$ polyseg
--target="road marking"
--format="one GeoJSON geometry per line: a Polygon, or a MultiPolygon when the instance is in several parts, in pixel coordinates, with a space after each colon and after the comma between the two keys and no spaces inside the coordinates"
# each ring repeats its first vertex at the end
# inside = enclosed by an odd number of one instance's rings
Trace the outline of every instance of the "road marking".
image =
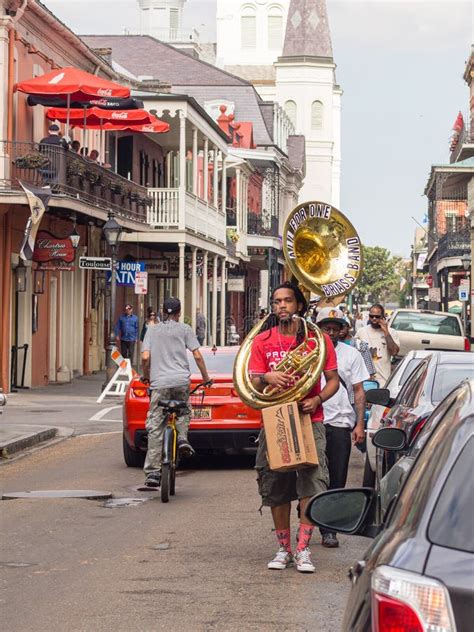
{"type": "MultiPolygon", "coordinates": [[[[120,407],[122,406],[111,406],[113,407],[109,407],[102,409],[93,415],[89,420],[90,421],[102,421],[104,416],[105,416],[110,412],[113,410],[122,408],[120,407]]],[[[106,421],[122,421],[120,420],[103,420],[106,421]]]]}

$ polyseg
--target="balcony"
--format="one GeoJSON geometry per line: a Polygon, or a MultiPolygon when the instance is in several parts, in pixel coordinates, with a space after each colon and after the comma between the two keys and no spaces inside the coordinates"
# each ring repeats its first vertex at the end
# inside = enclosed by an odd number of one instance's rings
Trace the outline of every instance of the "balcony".
{"type": "Polygon", "coordinates": [[[152,201],[151,206],[146,210],[147,222],[152,229],[166,231],[180,231],[187,230],[205,238],[224,245],[226,241],[226,219],[224,213],[216,208],[211,204],[191,193],[177,188],[153,188],[148,190],[148,194],[152,201]]]}
{"type": "Polygon", "coordinates": [[[468,225],[458,232],[454,233],[447,233],[439,239],[438,245],[437,258],[438,260],[450,257],[460,257],[467,252],[470,252],[470,229],[468,225]]]}
{"type": "Polygon", "coordinates": [[[27,185],[42,187],[51,186],[52,197],[70,198],[106,211],[112,210],[119,217],[142,223],[147,221],[147,209],[153,202],[147,193],[147,189],[84,157],[60,147],[28,142],[12,142],[0,141],[0,191],[21,190],[20,181],[27,185]]]}
{"type": "Polygon", "coordinates": [[[249,212],[248,219],[248,234],[250,235],[269,236],[279,238],[279,224],[278,217],[274,216],[264,217],[249,212]]]}
{"type": "Polygon", "coordinates": [[[465,121],[464,126],[459,135],[454,145],[450,155],[450,163],[454,163],[468,158],[474,155],[474,135],[473,124],[465,121]]]}

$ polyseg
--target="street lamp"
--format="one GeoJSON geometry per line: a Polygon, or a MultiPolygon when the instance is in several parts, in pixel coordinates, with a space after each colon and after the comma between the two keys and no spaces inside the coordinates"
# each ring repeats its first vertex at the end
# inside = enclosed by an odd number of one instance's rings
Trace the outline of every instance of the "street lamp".
{"type": "Polygon", "coordinates": [[[112,378],[114,371],[114,364],[112,358],[112,354],[115,343],[114,321],[116,297],[116,255],[122,232],[122,228],[115,219],[114,214],[109,211],[108,219],[103,228],[104,236],[111,253],[111,294],[110,303],[109,326],[106,365],[107,383],[112,378]]]}
{"type": "Polygon", "coordinates": [[[467,271],[469,270],[471,263],[471,256],[469,253],[465,253],[461,258],[461,262],[464,270],[467,271]]]}

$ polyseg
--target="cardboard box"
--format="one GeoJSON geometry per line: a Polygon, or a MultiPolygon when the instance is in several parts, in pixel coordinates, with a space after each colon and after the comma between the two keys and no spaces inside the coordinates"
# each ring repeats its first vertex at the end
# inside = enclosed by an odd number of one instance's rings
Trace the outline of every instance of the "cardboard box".
{"type": "Polygon", "coordinates": [[[270,407],[262,410],[263,423],[265,431],[267,450],[267,456],[270,469],[278,471],[284,471],[297,469],[307,466],[313,466],[319,464],[310,416],[299,412],[297,402],[291,402],[270,407]]]}

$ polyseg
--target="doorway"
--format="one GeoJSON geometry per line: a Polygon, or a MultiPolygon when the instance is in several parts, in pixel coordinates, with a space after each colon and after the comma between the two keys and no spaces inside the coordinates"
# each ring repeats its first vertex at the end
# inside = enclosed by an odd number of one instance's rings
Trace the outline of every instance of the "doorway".
{"type": "Polygon", "coordinates": [[[133,137],[130,136],[119,137],[118,142],[117,173],[127,179],[133,179],[133,137]]]}

